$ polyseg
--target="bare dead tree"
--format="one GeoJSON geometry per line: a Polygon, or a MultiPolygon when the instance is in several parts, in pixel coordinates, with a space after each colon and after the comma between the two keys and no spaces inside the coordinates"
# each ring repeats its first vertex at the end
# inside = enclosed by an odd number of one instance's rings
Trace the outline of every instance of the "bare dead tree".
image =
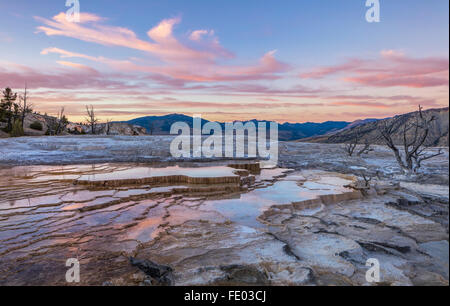
{"type": "Polygon", "coordinates": [[[87,114],[86,120],[88,124],[91,128],[91,131],[92,135],[95,135],[95,129],[97,124],[99,120],[98,119],[95,115],[95,113],[94,109],[92,105],[88,106],[86,104],[86,108],[87,114]]]}
{"type": "Polygon", "coordinates": [[[357,156],[360,156],[364,154],[368,154],[370,152],[374,150],[371,147],[371,145],[368,139],[366,139],[364,145],[361,149],[362,150],[358,151],[357,156]]]}
{"type": "Polygon", "coordinates": [[[367,177],[364,172],[363,174],[362,172],[362,176],[365,183],[365,187],[370,188],[370,182],[371,182],[373,178],[371,176],[367,177]]]}
{"type": "MultiPolygon", "coordinates": [[[[355,132],[355,136],[350,140],[352,141],[344,145],[344,149],[348,155],[348,156],[352,157],[354,154],[359,144],[361,138],[360,133],[357,129],[355,132]]],[[[363,146],[357,153],[358,158],[359,157],[363,154],[368,154],[371,150],[372,152],[371,145],[368,139],[366,139],[363,146]]]]}
{"type": "Polygon", "coordinates": [[[64,114],[65,108],[61,107],[60,111],[58,111],[57,117],[51,120],[49,125],[49,129],[48,133],[51,135],[56,135],[54,136],[61,134],[64,130],[69,122],[67,118],[64,114]]]}
{"type": "Polygon", "coordinates": [[[151,122],[149,126],[150,134],[151,135],[153,135],[155,129],[154,122],[151,122]]]}
{"type": "Polygon", "coordinates": [[[422,148],[416,152],[413,156],[414,161],[416,165],[416,170],[421,168],[422,164],[423,161],[439,156],[443,154],[444,154],[441,148],[438,149],[438,153],[426,155],[424,151],[426,149],[422,148]]]}
{"type": "Polygon", "coordinates": [[[56,135],[59,135],[66,127],[68,123],[68,121],[65,115],[64,114],[65,108],[63,107],[62,106],[60,110],[58,113],[57,118],[57,122],[56,135]]]}
{"type": "Polygon", "coordinates": [[[28,99],[27,84],[25,84],[24,94],[21,96],[20,97],[20,104],[21,118],[22,130],[24,127],[25,118],[27,114],[32,112],[32,107],[33,107],[29,102],[28,104],[28,99]]]}
{"type": "Polygon", "coordinates": [[[349,157],[352,157],[356,148],[356,143],[348,143],[344,145],[344,148],[346,152],[349,157]]]}
{"type": "Polygon", "coordinates": [[[106,135],[109,135],[110,133],[110,129],[112,120],[111,119],[107,119],[106,122],[105,131],[106,129],[106,135]]]}
{"type": "Polygon", "coordinates": [[[357,131],[355,136],[351,141],[351,142],[344,145],[344,148],[348,156],[352,157],[358,144],[359,140],[359,134],[357,131]]]}
{"type": "Polygon", "coordinates": [[[435,115],[428,119],[423,115],[423,109],[419,104],[419,110],[415,116],[415,120],[411,123],[405,122],[400,127],[394,119],[389,124],[385,121],[383,126],[378,129],[387,146],[392,150],[399,165],[403,170],[409,173],[415,172],[420,168],[423,161],[443,154],[441,150],[436,154],[428,155],[424,153],[425,149],[424,146],[430,131],[431,123],[436,120],[435,115]],[[403,151],[403,157],[393,139],[393,135],[396,130],[396,127],[402,131],[403,151]]]}

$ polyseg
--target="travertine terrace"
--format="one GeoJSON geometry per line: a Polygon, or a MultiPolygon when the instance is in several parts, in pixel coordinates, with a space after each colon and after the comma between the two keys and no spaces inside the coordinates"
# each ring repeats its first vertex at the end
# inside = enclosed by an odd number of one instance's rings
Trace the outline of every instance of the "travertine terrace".
{"type": "Polygon", "coordinates": [[[145,154],[144,149],[156,140],[134,142],[133,138],[94,138],[90,145],[64,138],[48,141],[25,166],[19,154],[14,159],[8,150],[40,146],[34,139],[2,147],[0,184],[0,284],[30,285],[34,284],[65,285],[66,259],[79,258],[81,265],[81,284],[98,285],[156,285],[162,283],[130,264],[130,257],[171,267],[171,285],[256,285],[365,285],[366,259],[377,258],[381,264],[382,284],[399,285],[448,284],[448,182],[441,180],[448,172],[448,156],[427,165],[423,174],[414,178],[403,176],[387,150],[378,146],[372,156],[350,160],[338,146],[317,144],[281,143],[279,168],[260,168],[258,161],[228,161],[224,160],[184,161],[170,159],[161,144],[145,154]],[[362,171],[373,177],[369,188],[363,188],[362,171]],[[101,160],[101,150],[115,153],[101,160]],[[66,165],[55,165],[53,158],[67,161],[66,165]],[[84,164],[75,163],[77,154],[83,157],[84,164]],[[134,159],[119,163],[119,153],[125,158],[134,159]]]}

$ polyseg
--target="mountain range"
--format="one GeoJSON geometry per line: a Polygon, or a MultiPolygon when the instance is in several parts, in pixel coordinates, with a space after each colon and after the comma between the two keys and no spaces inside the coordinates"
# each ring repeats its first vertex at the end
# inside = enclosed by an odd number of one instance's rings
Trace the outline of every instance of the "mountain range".
{"type": "MultiPolygon", "coordinates": [[[[279,125],[279,140],[286,141],[295,140],[322,135],[344,129],[350,125],[354,124],[354,123],[342,121],[328,121],[321,123],[314,123],[310,122],[304,123],[285,123],[279,125]]],[[[171,125],[176,122],[186,122],[192,129],[193,118],[182,114],[172,114],[164,116],[148,116],[134,119],[125,122],[129,124],[141,126],[145,128],[149,134],[156,135],[166,135],[170,134],[171,125]]],[[[209,121],[202,118],[202,126],[209,121]]],[[[224,122],[219,122],[223,128],[224,126],[224,122]]],[[[249,120],[253,122],[257,122],[257,120],[249,120]]],[[[258,121],[261,122],[269,122],[267,121],[258,121]]],[[[244,124],[250,121],[245,121],[244,124]]]]}
{"type": "MultiPolygon", "coordinates": [[[[310,122],[302,123],[287,123],[279,124],[279,140],[284,141],[292,141],[294,140],[312,142],[331,143],[345,143],[351,141],[357,134],[360,141],[368,141],[374,144],[381,144],[384,142],[379,137],[379,126],[393,120],[401,122],[412,122],[417,112],[406,113],[389,118],[381,119],[375,119],[371,118],[359,120],[353,122],[337,121],[329,121],[321,123],[314,123],[310,122]]],[[[166,135],[170,134],[171,125],[176,122],[185,122],[192,128],[193,122],[193,118],[182,114],[172,114],[163,116],[150,116],[138,118],[125,122],[132,125],[137,125],[146,129],[148,134],[159,135],[166,135]]],[[[449,128],[449,107],[437,109],[430,109],[423,112],[426,117],[434,116],[436,120],[432,122],[429,136],[426,145],[431,146],[448,146],[449,142],[448,138],[449,128]]],[[[394,133],[393,137],[394,141],[400,144],[402,139],[402,131],[398,128],[394,133]]],[[[202,118],[202,126],[209,121],[202,118]]],[[[225,124],[219,122],[223,129],[225,124]]],[[[249,120],[256,123],[258,120],[249,120]]],[[[245,121],[244,124],[250,121],[245,121]]]]}

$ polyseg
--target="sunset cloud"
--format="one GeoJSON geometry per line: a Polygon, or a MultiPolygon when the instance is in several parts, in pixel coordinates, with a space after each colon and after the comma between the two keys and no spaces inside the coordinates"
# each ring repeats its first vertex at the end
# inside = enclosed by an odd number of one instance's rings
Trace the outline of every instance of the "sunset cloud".
{"type": "Polygon", "coordinates": [[[130,85],[125,81],[111,77],[107,77],[96,70],[90,67],[83,65],[66,61],[58,61],[59,65],[64,66],[60,69],[53,69],[51,73],[31,68],[26,66],[13,64],[5,64],[0,67],[0,83],[14,88],[22,88],[26,83],[30,89],[46,88],[49,89],[66,89],[89,88],[101,88],[105,89],[122,88],[132,88],[136,85],[130,85]]]}
{"type": "Polygon", "coordinates": [[[198,30],[191,33],[190,37],[191,41],[198,43],[195,48],[182,43],[175,37],[173,32],[174,26],[181,22],[180,18],[163,19],[159,24],[149,30],[147,34],[151,41],[140,40],[132,30],[121,27],[107,26],[102,23],[106,19],[90,14],[85,20],[82,14],[81,19],[86,21],[81,24],[68,22],[65,18],[65,14],[61,13],[50,19],[38,17],[35,18],[46,25],[37,27],[38,31],[50,36],[65,36],[89,42],[110,46],[120,46],[143,51],[152,55],[161,61],[161,65],[137,63],[129,60],[119,61],[72,52],[57,48],[47,48],[40,53],[46,55],[52,53],[58,53],[62,58],[76,57],[104,63],[121,70],[141,72],[164,75],[164,76],[189,82],[201,82],[251,80],[278,79],[277,74],[288,70],[290,66],[275,59],[275,51],[268,52],[261,58],[257,64],[246,66],[238,66],[218,64],[218,59],[229,59],[233,57],[232,53],[222,47],[212,30],[198,30]],[[201,38],[206,35],[210,37],[206,40],[201,38]]]}
{"type": "Polygon", "coordinates": [[[59,54],[61,58],[82,58],[94,61],[96,61],[99,59],[98,58],[82,54],[78,53],[76,53],[61,49],[52,47],[51,48],[47,48],[41,51],[40,55],[47,55],[53,53],[59,54]]]}
{"type": "Polygon", "coordinates": [[[378,108],[387,108],[392,107],[389,105],[384,103],[378,102],[370,102],[366,101],[356,102],[352,101],[348,102],[335,102],[331,103],[331,105],[340,106],[354,106],[359,107],[378,108]]]}
{"type": "MultiPolygon", "coordinates": [[[[151,2],[133,1],[125,3],[119,1],[111,7],[94,2],[89,5],[92,14],[81,10],[80,22],[67,22],[65,13],[55,14],[55,6],[43,3],[39,12],[40,16],[29,22],[24,22],[26,17],[36,15],[36,8],[27,9],[13,1],[10,6],[22,13],[22,18],[5,14],[7,27],[1,30],[0,85],[20,92],[26,83],[30,91],[30,100],[38,111],[54,114],[63,105],[72,120],[84,120],[85,104],[94,105],[101,119],[125,120],[144,115],[176,113],[200,113],[209,119],[225,120],[234,119],[272,119],[284,122],[343,120],[350,121],[364,117],[389,116],[415,110],[419,103],[427,108],[448,106],[448,49],[445,39],[441,42],[435,37],[448,37],[447,20],[437,19],[435,24],[429,25],[423,20],[398,19],[405,24],[401,27],[376,27],[380,37],[390,37],[374,41],[350,31],[336,31],[337,16],[329,15],[323,18],[323,9],[308,10],[315,18],[301,19],[305,28],[317,29],[320,25],[321,31],[309,36],[306,32],[286,31],[287,25],[298,26],[298,16],[291,13],[309,6],[321,7],[314,1],[295,1],[283,6],[265,3],[273,9],[256,13],[252,4],[242,4],[240,11],[231,3],[225,3],[216,11],[203,3],[173,4],[156,10],[151,2]],[[399,28],[420,29],[415,38],[405,34],[399,28]],[[250,19],[256,22],[252,25],[247,24],[250,19]]],[[[343,27],[363,26],[366,32],[374,25],[362,24],[352,19],[343,27]]]]}
{"type": "Polygon", "coordinates": [[[347,60],[345,63],[333,66],[324,67],[320,67],[308,72],[301,74],[301,78],[306,79],[318,79],[335,75],[339,75],[341,79],[347,82],[357,83],[365,86],[374,87],[393,87],[397,86],[404,87],[419,88],[441,86],[448,86],[449,82],[448,76],[449,68],[449,62],[447,58],[428,57],[426,58],[414,58],[406,56],[404,53],[393,50],[383,50],[379,58],[373,59],[362,59],[356,58],[347,60]]]}
{"type": "Polygon", "coordinates": [[[91,73],[92,74],[98,74],[98,72],[94,69],[88,66],[81,64],[71,62],[67,61],[57,61],[57,63],[63,66],[70,67],[76,69],[83,70],[91,73]]]}

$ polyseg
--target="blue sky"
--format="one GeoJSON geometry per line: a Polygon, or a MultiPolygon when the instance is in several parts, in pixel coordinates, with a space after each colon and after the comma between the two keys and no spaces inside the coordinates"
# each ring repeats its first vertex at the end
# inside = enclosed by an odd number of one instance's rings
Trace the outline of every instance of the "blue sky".
{"type": "Polygon", "coordinates": [[[67,103],[67,107],[77,119],[84,102],[96,105],[107,117],[129,118],[147,114],[159,114],[175,112],[202,112],[210,119],[241,118],[273,119],[280,121],[324,121],[332,114],[343,120],[353,120],[362,116],[381,117],[404,110],[413,110],[418,102],[430,107],[448,106],[448,66],[449,2],[445,0],[381,0],[381,23],[368,23],[365,19],[365,0],[266,1],[246,0],[137,1],[80,0],[81,12],[101,18],[90,23],[82,23],[77,30],[80,34],[65,33],[53,35],[48,28],[54,17],[67,10],[64,0],[32,1],[0,1],[0,7],[4,17],[0,19],[0,64],[0,86],[18,87],[26,79],[42,109],[51,113],[57,104],[67,103]],[[121,27],[131,31],[140,41],[153,42],[146,33],[164,20],[168,20],[171,27],[170,39],[176,39],[177,44],[159,47],[165,50],[155,51],[89,39],[83,36],[90,29],[107,26],[97,33],[113,37],[121,27]],[[191,50],[205,52],[205,59],[201,59],[202,54],[193,54],[194,58],[165,57],[173,46],[186,46],[191,50]],[[202,41],[192,41],[190,34],[198,30],[209,31],[201,37],[202,41]],[[64,79],[71,81],[77,77],[91,80],[85,84],[78,82],[72,87],[64,79]],[[127,65],[112,65],[111,61],[127,61],[127,65]],[[51,76],[59,78],[61,82],[45,81],[51,76]],[[61,57],[61,50],[77,54],[61,57]],[[58,49],[45,54],[40,54],[49,47],[58,49]],[[108,58],[110,62],[92,60],[99,57],[108,58]],[[224,50],[233,56],[221,56],[224,50]],[[306,109],[309,118],[303,118],[306,109]]]}

